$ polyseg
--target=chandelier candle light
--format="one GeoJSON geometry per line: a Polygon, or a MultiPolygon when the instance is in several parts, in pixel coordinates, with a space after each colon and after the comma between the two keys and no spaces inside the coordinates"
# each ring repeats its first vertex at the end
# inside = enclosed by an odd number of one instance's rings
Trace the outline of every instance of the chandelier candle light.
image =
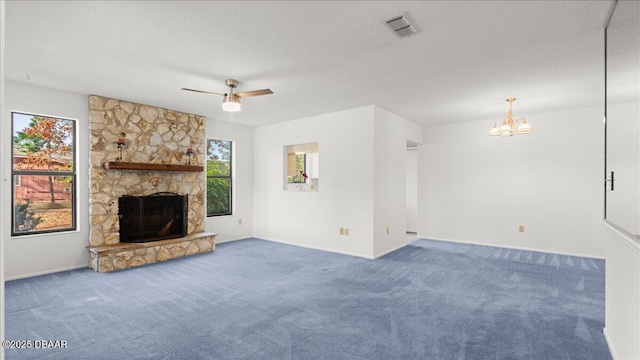
{"type": "Polygon", "coordinates": [[[509,103],[509,110],[505,118],[500,126],[498,126],[499,120],[495,122],[488,134],[490,136],[512,136],[515,134],[521,135],[531,133],[533,130],[532,126],[521,116],[514,121],[512,115],[512,104],[517,98],[509,98],[505,100],[509,103]]]}

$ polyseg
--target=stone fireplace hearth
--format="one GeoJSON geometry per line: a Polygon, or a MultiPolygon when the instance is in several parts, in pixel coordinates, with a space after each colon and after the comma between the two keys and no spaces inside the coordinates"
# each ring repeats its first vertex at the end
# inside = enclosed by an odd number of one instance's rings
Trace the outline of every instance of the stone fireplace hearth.
{"type": "Polygon", "coordinates": [[[215,234],[204,232],[205,180],[203,169],[206,148],[205,117],[171,110],[92,95],[89,97],[90,113],[90,211],[89,267],[100,273],[215,250],[215,234]],[[164,191],[188,196],[188,203],[186,225],[186,236],[176,238],[140,243],[130,243],[120,242],[119,225],[119,198],[126,196],[146,196],[164,191]],[[189,148],[193,152],[189,165],[186,153],[189,148]],[[125,144],[121,154],[118,142],[125,144]],[[116,158],[124,158],[125,162],[116,162],[116,158]]]}

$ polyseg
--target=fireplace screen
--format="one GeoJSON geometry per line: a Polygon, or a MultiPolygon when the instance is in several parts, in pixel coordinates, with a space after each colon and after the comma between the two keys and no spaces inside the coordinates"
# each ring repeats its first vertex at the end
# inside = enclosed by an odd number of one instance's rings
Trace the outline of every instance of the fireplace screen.
{"type": "Polygon", "coordinates": [[[144,196],[123,196],[119,198],[119,226],[120,242],[136,243],[183,237],[187,234],[188,195],[181,195],[172,193],[162,192],[144,196]]]}

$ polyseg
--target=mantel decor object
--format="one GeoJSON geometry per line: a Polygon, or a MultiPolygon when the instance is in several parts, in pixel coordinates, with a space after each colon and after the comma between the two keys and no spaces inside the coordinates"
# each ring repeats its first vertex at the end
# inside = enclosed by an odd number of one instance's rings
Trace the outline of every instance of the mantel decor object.
{"type": "Polygon", "coordinates": [[[119,155],[120,156],[115,159],[116,162],[128,162],[129,160],[128,158],[124,158],[123,155],[123,150],[124,148],[128,148],[128,146],[125,141],[125,136],[127,135],[123,132],[120,133],[120,138],[117,139],[116,145],[119,151],[119,155]]]}
{"type": "Polygon", "coordinates": [[[191,165],[191,158],[194,154],[193,150],[190,146],[185,153],[188,157],[188,165],[191,165]]]}

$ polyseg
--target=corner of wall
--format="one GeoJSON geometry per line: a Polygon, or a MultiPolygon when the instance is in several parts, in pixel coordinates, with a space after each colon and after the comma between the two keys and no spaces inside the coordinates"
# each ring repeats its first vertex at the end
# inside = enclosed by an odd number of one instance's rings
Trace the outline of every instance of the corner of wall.
{"type": "MultiPolygon", "coordinates": [[[[0,341],[5,340],[4,329],[5,328],[4,321],[4,289],[5,279],[4,270],[5,259],[4,244],[9,235],[8,219],[8,215],[4,206],[0,208],[0,341]]],[[[1,0],[0,3],[0,109],[4,109],[5,89],[5,1],[1,0]]],[[[0,204],[6,204],[5,196],[11,192],[8,183],[7,165],[12,163],[5,148],[10,146],[7,141],[0,141],[0,157],[2,166],[0,169],[0,204]]],[[[7,129],[10,129],[9,122],[5,119],[4,110],[0,114],[0,133],[5,134],[7,129]]],[[[0,345],[0,360],[4,359],[4,349],[0,345]]]]}
{"type": "Polygon", "coordinates": [[[375,106],[374,111],[374,189],[373,230],[374,239],[373,256],[378,257],[402,247],[406,245],[406,173],[407,120],[382,108],[375,106]]]}
{"type": "Polygon", "coordinates": [[[637,240],[631,239],[607,223],[603,223],[608,232],[605,240],[607,244],[605,292],[605,336],[609,347],[615,359],[640,359],[640,345],[638,341],[640,334],[640,247],[638,247],[637,240]]]}

